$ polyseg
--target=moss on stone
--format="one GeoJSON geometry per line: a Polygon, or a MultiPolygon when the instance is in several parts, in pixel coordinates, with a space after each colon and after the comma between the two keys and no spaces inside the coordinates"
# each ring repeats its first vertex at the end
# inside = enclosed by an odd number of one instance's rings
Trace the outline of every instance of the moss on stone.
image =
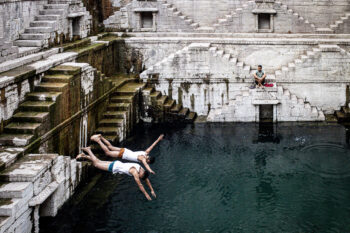
{"type": "Polygon", "coordinates": [[[0,206],[9,205],[13,203],[12,199],[6,198],[2,199],[0,199],[0,206]]]}
{"type": "Polygon", "coordinates": [[[183,82],[182,84],[181,82],[181,86],[186,92],[187,93],[188,93],[191,86],[191,83],[189,82],[183,82]]]}
{"type": "Polygon", "coordinates": [[[106,45],[102,43],[93,43],[95,44],[90,44],[86,46],[82,47],[78,47],[67,51],[68,52],[74,52],[78,53],[79,56],[81,56],[81,55],[89,53],[89,52],[98,50],[103,48],[107,46],[106,45]]]}

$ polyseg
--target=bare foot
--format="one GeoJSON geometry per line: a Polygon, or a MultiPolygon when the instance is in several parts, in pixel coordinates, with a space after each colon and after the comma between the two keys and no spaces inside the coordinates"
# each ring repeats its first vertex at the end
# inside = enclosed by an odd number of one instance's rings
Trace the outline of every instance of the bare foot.
{"type": "Polygon", "coordinates": [[[101,138],[101,134],[97,134],[92,136],[91,136],[90,140],[91,138],[91,140],[96,142],[100,140],[101,138]]]}
{"type": "Polygon", "coordinates": [[[86,148],[81,148],[83,151],[87,153],[92,152],[91,149],[91,147],[84,147],[86,148]]]}
{"type": "Polygon", "coordinates": [[[80,153],[76,158],[76,160],[81,159],[79,158],[84,158],[86,155],[84,153],[80,153]]]}
{"type": "Polygon", "coordinates": [[[164,138],[164,134],[162,134],[159,136],[159,140],[162,140],[164,138]]]}

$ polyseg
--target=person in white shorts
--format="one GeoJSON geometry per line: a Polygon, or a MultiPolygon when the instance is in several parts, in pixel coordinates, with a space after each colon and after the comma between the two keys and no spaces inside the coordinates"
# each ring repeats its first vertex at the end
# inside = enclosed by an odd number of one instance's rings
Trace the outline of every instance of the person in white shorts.
{"type": "Polygon", "coordinates": [[[137,151],[135,152],[125,148],[114,147],[110,142],[99,134],[97,135],[93,135],[90,140],[97,142],[105,153],[108,156],[134,162],[141,162],[150,173],[155,174],[155,172],[150,168],[149,164],[153,164],[155,162],[155,158],[151,156],[149,156],[149,154],[154,147],[164,138],[164,134],[160,135],[158,139],[145,151],[137,151]]]}
{"type": "Polygon", "coordinates": [[[148,171],[143,169],[139,164],[135,163],[123,163],[119,161],[112,161],[114,162],[106,161],[102,161],[97,158],[92,152],[90,147],[86,147],[81,149],[89,155],[85,155],[84,153],[79,154],[76,158],[77,159],[85,158],[91,161],[95,167],[101,170],[112,172],[114,174],[118,173],[119,174],[125,174],[129,176],[133,176],[135,181],[137,184],[139,188],[148,200],[152,200],[152,199],[147,192],[144,187],[140,180],[140,179],[144,180],[150,189],[153,197],[156,198],[156,195],[149,179],[149,173],[148,171]]]}

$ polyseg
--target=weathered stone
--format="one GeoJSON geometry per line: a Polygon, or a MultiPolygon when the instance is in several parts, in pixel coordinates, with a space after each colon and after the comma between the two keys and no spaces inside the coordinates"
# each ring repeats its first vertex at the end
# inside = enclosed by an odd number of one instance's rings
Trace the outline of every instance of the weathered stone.
{"type": "Polygon", "coordinates": [[[28,155],[23,158],[19,160],[12,166],[4,170],[0,175],[0,179],[4,181],[28,182],[34,182],[44,174],[52,165],[57,156],[56,154],[39,155],[31,154],[33,155],[28,155]]]}
{"type": "Polygon", "coordinates": [[[33,194],[33,184],[30,182],[15,182],[11,183],[5,183],[0,186],[0,198],[23,198],[26,196],[34,195],[33,194]]]}

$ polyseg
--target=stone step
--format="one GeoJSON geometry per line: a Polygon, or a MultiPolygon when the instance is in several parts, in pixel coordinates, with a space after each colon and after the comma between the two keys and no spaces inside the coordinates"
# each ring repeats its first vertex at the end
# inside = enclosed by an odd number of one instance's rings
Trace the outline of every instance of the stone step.
{"type": "Polygon", "coordinates": [[[20,34],[20,40],[44,40],[48,38],[48,34],[40,33],[22,33],[24,34],[20,34]]]}
{"type": "Polygon", "coordinates": [[[104,127],[123,127],[121,126],[125,125],[125,120],[123,119],[118,119],[106,118],[108,119],[104,119],[99,122],[99,126],[104,127]]]}
{"type": "Polygon", "coordinates": [[[118,127],[100,127],[96,129],[96,133],[104,135],[114,136],[118,136],[120,133],[121,129],[118,127]]]}
{"type": "Polygon", "coordinates": [[[151,99],[154,99],[155,100],[161,97],[161,92],[157,91],[155,91],[150,94],[151,99]]]}
{"type": "Polygon", "coordinates": [[[45,10],[40,10],[39,13],[41,15],[63,15],[65,10],[63,9],[43,9],[45,10]]]}
{"type": "Polygon", "coordinates": [[[103,114],[104,118],[111,119],[109,118],[125,119],[127,117],[128,111],[108,111],[103,114]]]}
{"type": "Polygon", "coordinates": [[[154,92],[155,89],[152,87],[147,87],[143,89],[143,92],[150,93],[150,94],[154,92]]]}
{"type": "Polygon", "coordinates": [[[42,40],[17,40],[15,42],[14,40],[14,44],[17,46],[24,47],[42,47],[44,43],[44,41],[42,40]]]}
{"type": "Polygon", "coordinates": [[[180,112],[181,108],[182,110],[182,105],[180,104],[176,104],[173,108],[172,107],[170,111],[173,113],[177,113],[180,112]]]}
{"type": "Polygon", "coordinates": [[[46,20],[44,21],[34,21],[30,23],[30,27],[52,27],[54,28],[56,24],[56,21],[52,21],[46,20]]]}
{"type": "Polygon", "coordinates": [[[174,100],[167,100],[167,101],[164,105],[165,110],[170,110],[176,103],[176,101],[174,100]]]}
{"type": "Polygon", "coordinates": [[[60,97],[61,93],[62,92],[31,92],[27,94],[27,99],[31,101],[52,101],[54,102],[60,97]]]}
{"type": "Polygon", "coordinates": [[[31,34],[44,33],[50,33],[54,31],[55,30],[51,27],[28,27],[30,28],[26,28],[24,32],[27,33],[31,34]]]}
{"type": "Polygon", "coordinates": [[[178,114],[182,116],[187,116],[189,113],[190,112],[188,108],[182,108],[179,112],[178,114]]]}
{"type": "Polygon", "coordinates": [[[46,4],[45,6],[44,4],[44,9],[63,9],[68,8],[68,4],[46,4]]]}
{"type": "Polygon", "coordinates": [[[31,143],[34,139],[35,138],[34,135],[30,134],[0,134],[0,145],[3,146],[11,146],[20,147],[25,146],[31,143]]]}
{"type": "Polygon", "coordinates": [[[56,15],[52,14],[54,15],[41,15],[35,16],[35,20],[41,21],[52,20],[59,20],[61,16],[60,15],[56,15]]]}
{"type": "Polygon", "coordinates": [[[63,92],[66,87],[67,89],[68,85],[67,83],[47,82],[43,82],[45,83],[40,83],[39,85],[35,86],[35,91],[40,92],[63,92]]]}
{"type": "Polygon", "coordinates": [[[130,110],[131,106],[131,104],[129,103],[112,103],[107,106],[107,111],[121,111],[130,110]]]}
{"type": "Polygon", "coordinates": [[[146,83],[127,83],[116,91],[116,95],[125,95],[123,96],[131,95],[135,95],[138,91],[143,89],[146,85],[146,83]]]}
{"type": "Polygon", "coordinates": [[[13,115],[12,118],[15,122],[27,122],[38,123],[42,123],[46,120],[47,120],[49,116],[49,112],[31,112],[27,111],[29,112],[19,112],[13,115]]]}
{"type": "Polygon", "coordinates": [[[335,115],[337,118],[339,122],[350,122],[350,117],[348,117],[341,111],[337,111],[336,110],[335,115]]]}
{"type": "Polygon", "coordinates": [[[316,31],[316,33],[323,34],[331,34],[335,32],[331,29],[329,28],[328,28],[317,28],[316,31]]]}
{"type": "Polygon", "coordinates": [[[118,142],[119,141],[119,137],[115,135],[104,135],[104,138],[108,140],[108,141],[113,143],[114,142],[118,142]]]}
{"type": "Polygon", "coordinates": [[[31,112],[35,111],[42,112],[50,112],[51,108],[53,108],[55,104],[55,102],[51,101],[27,101],[23,103],[22,103],[19,108],[22,111],[26,111],[31,112]]]}
{"type": "Polygon", "coordinates": [[[2,172],[0,174],[0,181],[21,182],[33,182],[37,180],[48,168],[58,156],[57,154],[28,154],[18,160],[11,166],[7,168],[2,172]]]}
{"type": "Polygon", "coordinates": [[[0,200],[0,216],[5,216],[12,217],[10,216],[14,217],[16,213],[16,211],[18,211],[20,207],[21,199],[11,198],[3,198],[1,199],[0,200]]]}
{"type": "Polygon", "coordinates": [[[41,125],[40,123],[36,123],[20,122],[13,122],[9,124],[4,128],[4,132],[10,134],[30,134],[37,135],[39,128],[41,125]]]}
{"type": "Polygon", "coordinates": [[[29,196],[30,196],[33,191],[33,184],[30,182],[5,182],[0,185],[0,197],[1,199],[6,198],[23,198],[29,196]]]}
{"type": "Polygon", "coordinates": [[[81,68],[76,66],[72,66],[61,65],[54,67],[48,70],[47,74],[52,75],[58,74],[73,75],[73,76],[80,73],[81,68]]]}
{"type": "Polygon", "coordinates": [[[111,102],[114,103],[133,103],[134,97],[135,96],[114,96],[111,98],[111,102]]]}
{"type": "Polygon", "coordinates": [[[164,95],[165,96],[161,96],[161,97],[157,99],[157,104],[160,105],[164,105],[168,99],[168,97],[164,95]]]}
{"type": "Polygon", "coordinates": [[[193,112],[191,112],[186,116],[185,120],[187,120],[185,121],[190,123],[194,122],[197,116],[197,113],[193,112]]]}
{"type": "Polygon", "coordinates": [[[70,81],[73,77],[72,75],[56,74],[54,75],[46,75],[42,78],[42,82],[46,82],[61,83],[69,83],[70,81]]]}

